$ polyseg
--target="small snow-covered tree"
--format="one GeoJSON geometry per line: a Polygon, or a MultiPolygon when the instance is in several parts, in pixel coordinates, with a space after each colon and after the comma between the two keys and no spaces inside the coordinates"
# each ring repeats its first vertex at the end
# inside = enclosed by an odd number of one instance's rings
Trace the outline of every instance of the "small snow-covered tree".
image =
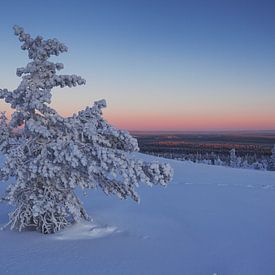
{"type": "Polygon", "coordinates": [[[20,230],[31,227],[43,233],[53,233],[76,221],[89,218],[74,191],[76,187],[101,189],[107,194],[114,194],[123,199],[130,197],[136,201],[140,201],[135,189],[142,182],[149,185],[158,184],[165,186],[172,178],[172,169],[168,164],[150,163],[136,159],[129,153],[138,151],[137,140],[130,136],[128,132],[116,129],[107,123],[102,117],[102,108],[106,107],[106,102],[102,100],[70,117],[63,117],[48,105],[51,101],[51,90],[55,87],[70,87],[85,84],[85,80],[75,75],[58,75],[57,71],[63,68],[63,64],[50,62],[50,56],[59,54],[67,51],[67,47],[56,39],[45,40],[40,36],[33,38],[20,27],[15,26],[14,30],[22,44],[21,48],[28,51],[28,56],[32,61],[25,67],[17,69],[17,75],[23,78],[17,89],[10,91],[6,89],[0,89],[0,97],[10,104],[14,111],[9,122],[2,112],[0,123],[0,149],[6,158],[0,174],[0,180],[12,180],[3,199],[15,205],[15,209],[10,215],[10,227],[20,230]]]}
{"type": "Polygon", "coordinates": [[[236,151],[234,147],[233,149],[232,149],[229,151],[230,155],[230,166],[233,167],[238,168],[242,167],[242,159],[241,157],[237,157],[236,155],[236,151]]]}
{"type": "Polygon", "coordinates": [[[274,145],[271,152],[272,154],[271,155],[270,164],[271,170],[275,170],[275,145],[274,145]]]}
{"type": "Polygon", "coordinates": [[[235,148],[233,148],[229,151],[230,157],[230,166],[233,167],[237,167],[237,160],[235,148]]]}
{"type": "Polygon", "coordinates": [[[225,165],[224,164],[222,160],[221,160],[219,156],[216,157],[218,158],[214,160],[214,165],[221,166],[225,165]]]}
{"type": "Polygon", "coordinates": [[[262,162],[258,161],[257,161],[253,163],[252,163],[251,167],[256,170],[266,170],[266,168],[262,162]]]}

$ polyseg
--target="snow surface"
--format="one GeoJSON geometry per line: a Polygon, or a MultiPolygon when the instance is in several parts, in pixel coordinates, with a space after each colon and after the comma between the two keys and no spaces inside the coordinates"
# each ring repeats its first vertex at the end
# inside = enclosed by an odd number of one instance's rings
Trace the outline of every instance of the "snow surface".
{"type": "MultiPolygon", "coordinates": [[[[88,212],[93,218],[93,222],[78,224],[53,235],[45,235],[35,232],[0,231],[0,274],[157,274],[208,274],[212,275],[261,274],[270,275],[275,273],[275,172],[238,169],[169,160],[164,160],[169,162],[174,169],[174,181],[167,187],[139,187],[141,203],[137,204],[130,200],[122,201],[114,197],[108,197],[99,191],[92,191],[82,199],[88,212]]],[[[0,204],[0,224],[4,225],[8,220],[9,205],[0,204]]],[[[154,157],[138,154],[143,159],[157,159],[154,157]]],[[[6,187],[2,183],[1,192],[6,187]]]]}

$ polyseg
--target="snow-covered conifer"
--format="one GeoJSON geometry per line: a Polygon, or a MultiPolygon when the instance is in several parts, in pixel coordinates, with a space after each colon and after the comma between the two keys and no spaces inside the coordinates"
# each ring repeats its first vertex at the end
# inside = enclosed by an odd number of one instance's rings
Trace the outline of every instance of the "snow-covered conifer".
{"type": "Polygon", "coordinates": [[[235,148],[233,148],[229,151],[230,157],[230,166],[233,167],[237,167],[237,160],[235,148]]]}
{"type": "Polygon", "coordinates": [[[224,164],[222,160],[221,160],[219,156],[216,157],[218,158],[214,160],[214,165],[221,166],[225,165],[224,164]]]}
{"type": "Polygon", "coordinates": [[[271,165],[271,170],[275,170],[275,145],[274,145],[271,152],[272,152],[271,157],[271,162],[270,167],[271,165]]]}
{"type": "Polygon", "coordinates": [[[58,75],[57,72],[63,68],[63,64],[49,61],[50,57],[67,51],[67,47],[56,39],[45,40],[40,36],[33,38],[20,27],[15,26],[14,30],[22,44],[21,48],[27,51],[29,57],[32,61],[22,68],[17,68],[17,75],[23,78],[17,89],[10,91],[6,89],[0,89],[0,97],[10,104],[13,111],[9,123],[3,113],[0,118],[0,149],[6,158],[0,174],[1,180],[12,179],[4,199],[15,205],[15,209],[10,215],[10,227],[20,230],[31,227],[43,233],[53,233],[76,221],[89,218],[74,191],[76,187],[101,189],[107,194],[113,194],[122,199],[129,197],[136,201],[140,200],[135,190],[141,182],[149,185],[158,184],[165,186],[172,178],[172,169],[168,164],[148,163],[134,158],[131,153],[139,150],[137,140],[130,136],[128,132],[116,129],[107,123],[102,116],[102,108],[106,107],[105,99],[95,102],[93,106],[87,108],[70,117],[63,117],[48,105],[51,101],[51,90],[55,87],[71,87],[85,84],[85,80],[79,76],[73,75],[58,75]]]}

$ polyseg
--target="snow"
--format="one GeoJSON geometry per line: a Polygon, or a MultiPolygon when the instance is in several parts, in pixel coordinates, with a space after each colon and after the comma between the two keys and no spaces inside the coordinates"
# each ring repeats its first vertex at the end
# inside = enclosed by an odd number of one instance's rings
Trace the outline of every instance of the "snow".
{"type": "Polygon", "coordinates": [[[119,232],[115,226],[110,226],[106,225],[106,226],[99,225],[85,221],[81,222],[80,222],[53,235],[53,239],[60,240],[72,240],[89,239],[105,237],[114,233],[115,232],[119,232]]]}
{"type": "MultiPolygon", "coordinates": [[[[215,166],[168,160],[174,171],[174,180],[165,188],[159,186],[139,188],[141,203],[137,204],[130,200],[120,200],[114,197],[108,197],[98,190],[90,191],[87,197],[81,196],[88,213],[93,217],[93,221],[74,225],[56,234],[44,235],[33,231],[19,232],[6,229],[0,232],[0,274],[158,274],[223,274],[266,274],[275,274],[275,199],[275,171],[259,171],[215,166]]],[[[9,206],[0,204],[0,224],[2,225],[8,221],[9,206]]],[[[138,154],[138,157],[144,160],[155,160],[155,157],[138,154]]],[[[3,183],[1,190],[5,188],[3,183]]]]}

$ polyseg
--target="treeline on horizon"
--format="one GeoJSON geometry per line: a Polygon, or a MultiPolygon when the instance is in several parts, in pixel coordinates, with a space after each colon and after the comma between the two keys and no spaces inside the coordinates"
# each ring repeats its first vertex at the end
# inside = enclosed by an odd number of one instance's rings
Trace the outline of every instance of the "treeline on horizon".
{"type": "Polygon", "coordinates": [[[247,168],[262,170],[274,170],[275,166],[275,158],[273,165],[272,153],[272,149],[275,143],[275,136],[251,135],[246,136],[213,134],[192,134],[180,135],[167,134],[165,135],[136,135],[141,152],[162,157],[180,160],[187,160],[199,163],[204,163],[214,165],[218,165],[247,168]],[[231,157],[234,149],[235,159],[231,157]]]}

